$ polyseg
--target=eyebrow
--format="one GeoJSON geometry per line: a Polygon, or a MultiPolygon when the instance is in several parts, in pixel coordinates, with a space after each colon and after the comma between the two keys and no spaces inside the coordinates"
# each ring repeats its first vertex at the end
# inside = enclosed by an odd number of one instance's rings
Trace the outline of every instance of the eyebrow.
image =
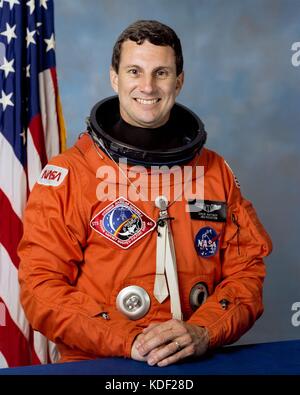
{"type": "MultiPolygon", "coordinates": [[[[156,71],[161,69],[172,70],[172,68],[168,66],[167,66],[162,65],[157,67],[153,70],[156,71]]],[[[134,64],[130,65],[125,66],[126,69],[133,68],[144,69],[141,66],[134,64]]]]}

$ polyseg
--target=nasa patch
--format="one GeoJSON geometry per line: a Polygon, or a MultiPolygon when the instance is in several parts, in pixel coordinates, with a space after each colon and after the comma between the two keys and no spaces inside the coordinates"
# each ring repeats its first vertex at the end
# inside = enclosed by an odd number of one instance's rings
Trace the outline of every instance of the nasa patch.
{"type": "Polygon", "coordinates": [[[61,184],[68,173],[68,169],[53,165],[52,165],[47,164],[44,168],[38,180],[37,181],[38,184],[47,186],[51,186],[55,187],[60,185],[61,184]]]}
{"type": "Polygon", "coordinates": [[[93,217],[90,223],[91,227],[100,234],[122,248],[127,249],[144,236],[155,228],[157,223],[140,210],[132,203],[123,197],[121,197],[110,204],[93,217]]]}
{"type": "Polygon", "coordinates": [[[195,247],[199,256],[207,258],[216,255],[218,249],[219,241],[219,236],[215,230],[211,227],[204,227],[200,229],[195,238],[195,247]]]}

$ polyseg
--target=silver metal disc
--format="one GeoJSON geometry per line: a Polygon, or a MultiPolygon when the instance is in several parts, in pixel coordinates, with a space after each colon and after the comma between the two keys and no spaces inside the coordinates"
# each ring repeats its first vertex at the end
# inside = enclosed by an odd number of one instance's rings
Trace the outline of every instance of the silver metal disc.
{"type": "Polygon", "coordinates": [[[132,320],[136,320],[141,318],[146,315],[150,307],[150,298],[146,290],[141,287],[135,285],[131,285],[122,289],[117,296],[116,302],[116,306],[118,310],[132,320]]]}

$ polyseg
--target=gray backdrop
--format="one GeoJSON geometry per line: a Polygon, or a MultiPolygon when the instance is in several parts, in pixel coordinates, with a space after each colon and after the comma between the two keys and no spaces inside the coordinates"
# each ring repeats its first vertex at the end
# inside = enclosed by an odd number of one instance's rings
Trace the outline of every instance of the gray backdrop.
{"type": "Polygon", "coordinates": [[[274,243],[274,251],[267,261],[267,275],[264,295],[265,313],[252,329],[241,339],[240,343],[248,343],[300,338],[300,267],[299,256],[300,234],[299,230],[300,162],[299,156],[300,140],[300,65],[300,53],[292,50],[292,45],[300,41],[300,0],[96,0],[55,0],[57,64],[60,90],[68,134],[68,146],[73,144],[77,136],[85,127],[84,121],[92,106],[100,99],[112,94],[108,76],[112,47],[119,33],[129,24],[138,19],[157,19],[172,26],[182,40],[185,60],[185,85],[178,101],[188,106],[202,118],[208,132],[208,147],[217,151],[225,157],[239,178],[244,195],[253,202],[274,243]]]}

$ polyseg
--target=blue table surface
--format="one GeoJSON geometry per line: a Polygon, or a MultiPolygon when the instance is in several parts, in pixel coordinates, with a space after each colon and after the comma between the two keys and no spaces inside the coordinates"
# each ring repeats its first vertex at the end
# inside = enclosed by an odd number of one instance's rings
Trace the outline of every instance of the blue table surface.
{"type": "Polygon", "coordinates": [[[0,369],[0,375],[142,375],[211,375],[300,375],[300,340],[289,340],[277,342],[225,347],[216,351],[212,354],[200,359],[189,360],[162,368],[149,366],[144,362],[138,362],[130,359],[118,358],[101,358],[94,360],[56,364],[29,366],[4,369],[0,369]]]}

